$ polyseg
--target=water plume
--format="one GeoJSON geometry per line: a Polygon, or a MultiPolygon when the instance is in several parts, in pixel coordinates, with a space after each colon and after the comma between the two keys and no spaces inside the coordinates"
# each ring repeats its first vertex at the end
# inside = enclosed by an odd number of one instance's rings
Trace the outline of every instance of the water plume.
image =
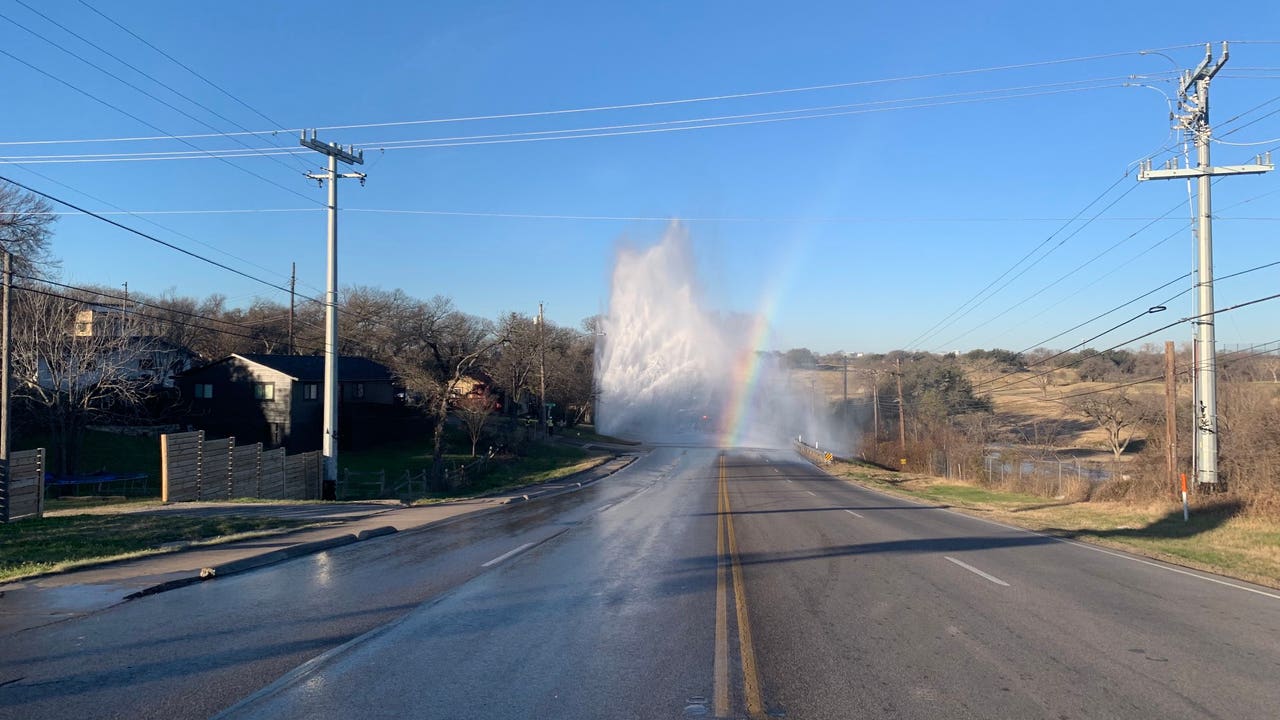
{"type": "Polygon", "coordinates": [[[776,354],[764,351],[770,335],[767,312],[750,315],[712,310],[698,281],[689,233],[681,224],[672,223],[657,244],[643,249],[621,248],[613,271],[609,309],[602,321],[596,356],[599,394],[596,409],[597,426],[607,434],[647,441],[762,447],[785,447],[798,436],[833,447],[840,434],[830,429],[830,410],[807,389],[797,388],[776,354]]]}

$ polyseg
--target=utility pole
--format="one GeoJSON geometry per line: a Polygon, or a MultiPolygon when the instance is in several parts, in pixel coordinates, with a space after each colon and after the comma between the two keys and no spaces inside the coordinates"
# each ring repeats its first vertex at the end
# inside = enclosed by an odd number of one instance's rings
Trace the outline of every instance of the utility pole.
{"type": "Polygon", "coordinates": [[[873,371],[871,375],[871,381],[873,405],[873,425],[874,439],[878,444],[880,436],[880,414],[878,396],[878,379],[879,373],[873,371]]]}
{"type": "Polygon", "coordinates": [[[842,378],[843,386],[843,401],[841,406],[842,412],[842,419],[844,426],[844,430],[848,431],[848,354],[842,352],[843,364],[843,374],[842,378]]]}
{"type": "Polygon", "coordinates": [[[290,355],[296,354],[295,341],[294,326],[296,306],[296,262],[291,262],[290,291],[290,307],[288,321],[288,351],[290,355]]]}
{"type": "Polygon", "coordinates": [[[363,164],[363,153],[350,146],[344,148],[336,144],[319,142],[313,129],[308,137],[304,129],[299,144],[328,156],[327,173],[309,173],[305,176],[322,184],[327,180],[329,184],[328,205],[327,281],[325,302],[326,320],[325,349],[325,369],[322,448],[323,464],[323,495],[328,497],[335,487],[337,479],[339,378],[338,373],[338,324],[336,300],[337,286],[337,180],[341,178],[358,178],[363,186],[366,176],[362,173],[338,173],[336,164],[340,161],[349,165],[363,164]]]}
{"type": "Polygon", "coordinates": [[[906,448],[905,417],[905,409],[902,385],[901,360],[899,357],[896,361],[897,400],[898,402],[899,430],[900,448],[905,460],[906,448]]]}
{"type": "Polygon", "coordinates": [[[539,436],[545,438],[548,434],[548,425],[546,401],[545,366],[545,336],[545,320],[543,303],[540,302],[537,323],[539,330],[539,354],[540,384],[539,399],[540,403],[538,425],[539,436]]]}
{"type": "Polygon", "coordinates": [[[12,254],[6,250],[3,253],[3,265],[2,290],[0,296],[4,308],[0,309],[0,480],[2,484],[0,488],[0,522],[9,522],[9,511],[10,403],[11,317],[12,254]]]}
{"type": "Polygon", "coordinates": [[[1176,415],[1176,393],[1175,354],[1173,341],[1165,341],[1165,403],[1166,425],[1166,463],[1169,479],[1176,495],[1178,491],[1176,415]]]}
{"type": "Polygon", "coordinates": [[[1144,162],[1139,173],[1139,180],[1193,178],[1198,179],[1197,267],[1196,280],[1195,337],[1200,357],[1196,365],[1195,440],[1197,463],[1195,474],[1197,483],[1212,488],[1218,483],[1218,462],[1215,329],[1213,292],[1211,179],[1216,176],[1266,173],[1273,168],[1269,154],[1256,157],[1254,164],[1213,167],[1210,160],[1211,125],[1209,119],[1209,83],[1228,60],[1228,44],[1223,42],[1220,56],[1214,61],[1212,45],[1206,44],[1205,57],[1194,71],[1184,72],[1179,87],[1179,109],[1183,114],[1174,116],[1181,130],[1193,136],[1197,152],[1197,167],[1179,168],[1176,158],[1161,169],[1153,170],[1149,160],[1144,162]]]}

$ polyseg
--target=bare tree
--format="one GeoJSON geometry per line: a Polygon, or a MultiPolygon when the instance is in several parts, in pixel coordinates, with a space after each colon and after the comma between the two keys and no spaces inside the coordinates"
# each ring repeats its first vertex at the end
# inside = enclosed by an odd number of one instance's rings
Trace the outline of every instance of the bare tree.
{"type": "Polygon", "coordinates": [[[40,267],[47,267],[54,264],[47,251],[55,217],[49,203],[43,199],[6,182],[0,181],[0,249],[14,254],[14,272],[19,275],[35,275],[40,267]]]}
{"type": "Polygon", "coordinates": [[[1153,409],[1150,403],[1131,398],[1124,390],[1114,392],[1091,395],[1072,403],[1072,409],[1093,421],[1106,435],[1108,447],[1118,461],[1142,425],[1153,416],[1153,409]]]}
{"type": "Polygon", "coordinates": [[[123,313],[108,331],[85,333],[74,332],[78,313],[84,308],[82,303],[60,297],[40,286],[25,286],[15,294],[13,348],[12,356],[15,399],[22,401],[46,426],[51,436],[54,466],[60,473],[69,474],[75,471],[84,430],[91,422],[129,415],[144,399],[146,383],[138,379],[134,366],[146,340],[133,332],[135,321],[123,313]]]}
{"type": "Polygon", "coordinates": [[[487,390],[480,395],[468,395],[457,402],[454,411],[466,429],[471,443],[471,456],[476,457],[476,448],[485,426],[497,403],[496,397],[487,390]]]}
{"type": "Polygon", "coordinates": [[[1030,377],[1033,384],[1041,390],[1042,398],[1048,399],[1048,390],[1055,385],[1055,369],[1051,367],[1032,368],[1033,375],[1030,377]]]}
{"type": "Polygon", "coordinates": [[[430,301],[417,303],[406,311],[399,324],[400,336],[397,342],[399,349],[388,361],[413,401],[423,406],[434,422],[432,480],[438,484],[443,477],[443,437],[451,403],[460,384],[473,369],[481,367],[503,340],[489,321],[456,311],[448,299],[437,296],[430,301]]]}
{"type": "Polygon", "coordinates": [[[523,396],[537,394],[535,389],[538,363],[539,333],[534,318],[512,312],[503,316],[498,322],[498,334],[508,341],[497,349],[488,370],[491,375],[499,384],[507,399],[507,408],[514,414],[523,396]]]}

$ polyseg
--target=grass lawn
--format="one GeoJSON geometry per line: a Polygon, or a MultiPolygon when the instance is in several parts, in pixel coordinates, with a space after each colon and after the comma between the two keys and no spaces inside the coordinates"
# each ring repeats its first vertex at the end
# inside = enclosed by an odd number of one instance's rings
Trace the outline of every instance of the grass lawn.
{"type": "Polygon", "coordinates": [[[556,434],[574,441],[604,443],[624,445],[640,445],[638,441],[627,440],[606,435],[595,432],[594,426],[585,424],[567,428],[556,428],[556,434]]]}
{"type": "MultiPolygon", "coordinates": [[[[553,443],[529,443],[521,455],[514,457],[498,456],[469,475],[467,485],[450,492],[428,492],[419,496],[418,502],[435,502],[468,497],[501,489],[549,481],[589,469],[606,461],[611,456],[601,453],[589,452],[581,448],[553,443]]],[[[431,440],[429,436],[416,439],[389,443],[370,450],[347,452],[339,455],[340,483],[346,476],[343,470],[348,470],[353,474],[351,483],[343,485],[341,498],[348,499],[377,497],[380,481],[373,473],[385,471],[388,486],[392,486],[407,471],[413,476],[431,467],[431,440]]],[[[446,433],[445,463],[452,468],[473,462],[469,442],[462,433],[451,428],[446,433]]]]}
{"type": "Polygon", "coordinates": [[[922,476],[900,475],[858,464],[837,462],[829,468],[833,474],[880,490],[947,505],[964,512],[1057,536],[1110,546],[1212,572],[1233,576],[1273,587],[1280,587],[1280,523],[1236,515],[1233,509],[1209,506],[1193,507],[1190,522],[1183,522],[1181,505],[1170,501],[1141,506],[1109,502],[1073,502],[987,489],[963,483],[922,476]]]}
{"type": "Polygon", "coordinates": [[[71,569],[78,566],[106,560],[129,558],[170,551],[163,544],[179,542],[206,544],[229,541],[314,524],[305,520],[273,518],[199,518],[130,514],[99,514],[95,515],[75,515],[26,520],[0,525],[0,581],[7,581],[38,574],[71,569]]]}

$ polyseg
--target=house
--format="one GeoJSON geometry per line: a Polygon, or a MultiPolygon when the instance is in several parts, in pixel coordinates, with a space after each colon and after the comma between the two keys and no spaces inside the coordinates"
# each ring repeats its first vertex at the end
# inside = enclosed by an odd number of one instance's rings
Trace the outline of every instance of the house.
{"type": "MultiPolygon", "coordinates": [[[[217,362],[179,374],[176,381],[187,409],[187,421],[211,437],[234,437],[239,444],[262,442],[266,448],[285,447],[291,452],[315,450],[322,446],[324,390],[324,356],[234,354],[217,362]]],[[[339,447],[350,449],[374,444],[402,419],[403,410],[391,371],[386,366],[364,357],[340,357],[338,370],[339,388],[339,447]]]]}
{"type": "Polygon", "coordinates": [[[46,389],[88,388],[103,382],[131,383],[140,391],[155,394],[174,388],[174,376],[194,366],[198,358],[192,351],[161,336],[147,333],[153,329],[137,322],[124,308],[85,302],[75,312],[73,324],[69,321],[65,336],[34,349],[35,363],[33,382],[46,389]]]}

